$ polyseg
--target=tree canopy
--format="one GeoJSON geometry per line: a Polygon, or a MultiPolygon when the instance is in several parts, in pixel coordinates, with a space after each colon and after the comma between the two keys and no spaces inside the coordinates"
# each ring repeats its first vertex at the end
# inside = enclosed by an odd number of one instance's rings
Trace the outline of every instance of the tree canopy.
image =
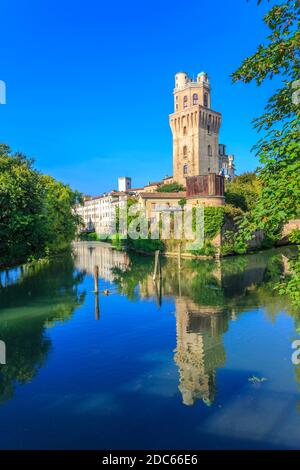
{"type": "Polygon", "coordinates": [[[38,172],[34,167],[33,160],[18,152],[13,153],[7,145],[0,143],[0,264],[23,261],[30,257],[41,257],[60,250],[67,246],[74,238],[78,219],[73,209],[81,200],[81,195],[76,191],[72,191],[70,187],[38,172]]]}
{"type": "MultiPolygon", "coordinates": [[[[284,224],[290,220],[300,218],[300,82],[299,78],[300,64],[300,0],[286,0],[281,3],[273,6],[265,16],[264,21],[269,29],[269,34],[264,45],[260,44],[253,55],[245,59],[239,68],[232,76],[234,82],[239,81],[246,83],[254,81],[259,86],[267,80],[272,80],[274,76],[280,81],[281,85],[269,99],[266,105],[263,115],[254,120],[254,126],[262,136],[255,147],[260,164],[257,175],[261,183],[261,190],[255,203],[240,225],[240,241],[249,240],[254,230],[263,229],[268,239],[274,241],[279,238],[284,224]]],[[[291,272],[279,286],[280,294],[289,294],[295,304],[300,304],[299,292],[300,288],[300,263],[299,258],[290,264],[291,272]]],[[[292,235],[291,241],[300,244],[300,237],[292,235]]]]}
{"type": "Polygon", "coordinates": [[[260,44],[254,54],[246,59],[232,76],[234,82],[240,81],[247,83],[255,81],[259,87],[264,81],[269,80],[276,76],[281,82],[281,86],[269,99],[262,116],[254,119],[254,126],[262,135],[255,148],[260,164],[257,174],[262,183],[262,191],[249,217],[242,228],[248,227],[247,236],[249,236],[252,230],[258,228],[264,229],[272,237],[278,237],[284,223],[291,219],[299,217],[300,213],[300,157],[299,126],[300,110],[298,97],[300,93],[299,73],[300,67],[300,0],[287,0],[282,3],[273,7],[264,17],[264,21],[270,31],[265,44],[260,44]]]}

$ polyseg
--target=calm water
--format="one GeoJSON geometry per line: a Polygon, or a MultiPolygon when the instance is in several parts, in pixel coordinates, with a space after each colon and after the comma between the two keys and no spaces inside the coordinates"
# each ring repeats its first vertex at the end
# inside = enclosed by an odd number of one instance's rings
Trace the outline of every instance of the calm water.
{"type": "Polygon", "coordinates": [[[287,259],[294,255],[291,248],[224,260],[219,264],[213,262],[185,261],[179,273],[176,262],[171,260],[163,262],[161,282],[152,283],[153,259],[134,257],[97,246],[82,244],[76,247],[76,257],[67,256],[47,266],[2,272],[0,276],[0,337],[7,345],[7,364],[0,366],[0,447],[4,449],[78,449],[239,448],[300,448],[300,366],[293,365],[291,343],[300,336],[300,316],[286,301],[274,294],[273,287],[287,267],[287,259]],[[98,301],[93,292],[93,267],[99,264],[101,293],[98,301]],[[266,380],[257,383],[253,377],[266,380]],[[108,288],[111,295],[102,294],[108,288]]]}

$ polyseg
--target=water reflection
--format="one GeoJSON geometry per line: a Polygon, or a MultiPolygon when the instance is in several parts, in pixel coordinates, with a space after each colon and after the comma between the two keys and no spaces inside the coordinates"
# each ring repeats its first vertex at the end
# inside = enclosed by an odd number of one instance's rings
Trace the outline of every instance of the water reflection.
{"type": "Polygon", "coordinates": [[[7,364],[0,367],[0,403],[13,397],[16,384],[26,384],[34,378],[37,372],[46,362],[51,346],[51,342],[46,333],[57,321],[64,321],[70,319],[75,308],[83,303],[85,298],[85,293],[78,290],[78,286],[83,282],[84,273],[74,270],[74,263],[71,255],[55,261],[48,265],[42,264],[33,265],[8,271],[2,277],[2,284],[0,288],[0,338],[6,345],[7,364]]]}
{"type": "MultiPolygon", "coordinates": [[[[178,368],[179,376],[179,389],[181,393],[183,403],[188,406],[192,405],[200,398],[208,407],[213,403],[216,393],[216,369],[223,366],[227,360],[223,342],[223,334],[227,331],[230,313],[224,307],[224,293],[222,287],[222,272],[221,263],[204,263],[204,265],[191,261],[181,263],[181,269],[176,268],[175,261],[169,261],[164,263],[162,272],[161,287],[163,297],[168,296],[175,299],[176,329],[176,335],[177,345],[174,356],[174,360],[178,368]]],[[[157,287],[149,275],[141,284],[141,296],[157,296],[157,287]]]]}
{"type": "Polygon", "coordinates": [[[182,395],[184,405],[193,405],[197,399],[201,399],[209,406],[213,403],[216,392],[216,380],[215,375],[216,369],[224,365],[226,359],[226,355],[222,339],[222,335],[227,327],[226,322],[226,315],[219,313],[208,314],[194,313],[186,310],[187,304],[185,300],[178,300],[176,303],[176,316],[177,346],[174,359],[178,367],[180,379],[179,389],[182,395]]]}
{"type": "Polygon", "coordinates": [[[213,403],[217,392],[216,370],[224,366],[226,361],[226,354],[224,344],[224,335],[228,330],[230,321],[234,321],[242,312],[254,307],[263,307],[268,315],[272,318],[283,310],[294,316],[297,323],[297,313],[287,301],[275,294],[273,287],[288,268],[287,260],[295,254],[295,248],[286,248],[248,256],[232,258],[216,262],[182,261],[180,269],[174,260],[162,260],[162,277],[155,282],[153,280],[153,260],[145,260],[141,266],[133,255],[128,270],[124,271],[113,269],[115,279],[120,291],[134,299],[143,298],[155,298],[159,307],[164,299],[172,298],[175,302],[177,348],[174,353],[174,360],[178,368],[179,376],[179,387],[184,405],[192,405],[200,398],[208,407],[213,403]]]}
{"type": "Polygon", "coordinates": [[[99,276],[106,281],[113,282],[114,280],[113,267],[123,271],[129,268],[130,260],[126,253],[113,249],[108,245],[90,242],[74,243],[75,263],[77,268],[92,275],[94,271],[94,267],[97,265],[99,269],[99,276]]]}
{"type": "MultiPolygon", "coordinates": [[[[86,301],[86,292],[82,287],[86,273],[92,275],[95,265],[99,266],[99,274],[102,279],[115,285],[114,294],[121,294],[131,301],[138,302],[145,299],[155,300],[158,306],[163,306],[165,301],[174,302],[176,321],[176,347],[173,358],[178,370],[178,381],[183,403],[188,406],[194,405],[197,400],[202,400],[208,407],[216,400],[218,386],[216,372],[226,364],[224,336],[230,327],[230,322],[236,320],[241,313],[256,306],[263,308],[272,320],[282,309],[294,317],[296,329],[300,333],[299,317],[286,300],[277,296],[272,288],[288,268],[287,260],[294,255],[295,249],[287,248],[249,256],[231,258],[216,262],[182,261],[180,269],[176,260],[162,260],[161,276],[154,283],[153,278],[154,260],[117,251],[102,245],[90,243],[80,243],[74,246],[74,257],[67,256],[48,265],[35,266],[8,271],[0,274],[0,339],[7,343],[8,364],[0,369],[0,402],[12,398],[16,384],[29,383],[46,361],[52,345],[46,331],[58,321],[64,321],[71,318],[75,309],[86,301]]],[[[99,297],[95,296],[91,304],[95,311],[95,318],[101,322],[99,297]]],[[[300,383],[300,368],[296,366],[296,380],[300,383]]]]}

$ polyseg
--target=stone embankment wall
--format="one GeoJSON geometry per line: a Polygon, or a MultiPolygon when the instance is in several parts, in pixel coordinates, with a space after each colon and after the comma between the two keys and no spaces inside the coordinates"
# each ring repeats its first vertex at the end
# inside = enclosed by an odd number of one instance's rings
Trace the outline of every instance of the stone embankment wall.
{"type": "MultiPolygon", "coordinates": [[[[276,243],[276,246],[282,246],[290,244],[289,239],[289,235],[292,231],[296,229],[300,230],[300,219],[296,219],[290,221],[284,225],[282,232],[282,236],[280,240],[276,243]]],[[[264,238],[264,231],[262,230],[258,230],[253,233],[253,237],[251,241],[249,241],[249,249],[255,249],[260,247],[262,242],[264,238]]]]}
{"type": "Polygon", "coordinates": [[[288,237],[291,232],[296,229],[300,230],[300,219],[290,220],[287,224],[284,225],[282,233],[282,237],[277,244],[277,245],[281,246],[284,245],[289,244],[289,241],[288,237]]]}

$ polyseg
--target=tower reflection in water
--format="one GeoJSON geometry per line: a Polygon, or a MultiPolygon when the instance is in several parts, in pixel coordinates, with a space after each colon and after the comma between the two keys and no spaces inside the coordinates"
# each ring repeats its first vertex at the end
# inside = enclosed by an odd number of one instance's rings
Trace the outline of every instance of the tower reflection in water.
{"type": "MultiPolygon", "coordinates": [[[[268,315],[272,316],[274,307],[274,292],[273,287],[285,269],[281,254],[274,252],[264,255],[259,254],[246,257],[238,257],[220,262],[208,261],[182,261],[180,270],[177,261],[170,259],[162,261],[161,276],[154,283],[153,278],[154,259],[128,254],[103,247],[93,247],[82,244],[76,248],[77,257],[76,266],[92,274],[94,265],[98,264],[101,277],[115,284],[119,292],[126,295],[130,299],[155,299],[159,308],[165,299],[174,300],[176,313],[176,348],[174,352],[174,360],[178,368],[179,376],[179,387],[184,405],[190,406],[200,399],[208,406],[213,403],[217,392],[216,371],[225,365],[226,355],[224,344],[224,335],[228,330],[231,321],[250,306],[263,305],[268,315]]],[[[278,306],[281,300],[276,299],[278,306]]],[[[288,249],[286,255],[290,255],[288,249]]]]}
{"type": "MultiPolygon", "coordinates": [[[[231,309],[223,309],[224,293],[222,287],[222,272],[220,263],[208,262],[197,264],[190,262],[182,262],[182,268],[178,271],[178,264],[173,260],[169,260],[163,263],[162,278],[158,284],[153,282],[152,275],[148,276],[140,282],[140,297],[157,297],[159,291],[163,297],[173,298],[175,302],[176,326],[176,348],[174,352],[174,360],[179,370],[179,387],[182,397],[183,403],[188,406],[192,405],[198,400],[202,400],[208,407],[213,403],[216,393],[216,369],[225,365],[226,355],[223,343],[223,335],[227,331],[231,309]]],[[[162,299],[157,299],[159,306],[162,299]]]]}
{"type": "Polygon", "coordinates": [[[201,310],[197,305],[185,298],[178,298],[176,301],[176,319],[177,345],[174,358],[179,370],[180,382],[179,388],[181,392],[184,405],[193,405],[197,399],[202,399],[208,406],[213,403],[216,392],[216,369],[225,365],[226,355],[223,343],[222,336],[228,328],[227,315],[217,309],[205,309],[201,310]]]}

